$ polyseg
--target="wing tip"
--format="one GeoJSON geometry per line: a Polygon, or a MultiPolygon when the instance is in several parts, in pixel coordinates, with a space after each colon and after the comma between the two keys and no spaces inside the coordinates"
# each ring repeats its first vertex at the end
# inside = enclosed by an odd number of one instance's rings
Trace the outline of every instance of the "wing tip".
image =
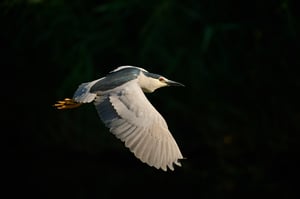
{"type": "MultiPolygon", "coordinates": [[[[176,160],[170,163],[163,165],[158,166],[154,166],[156,169],[160,169],[166,172],[170,170],[173,171],[174,171],[176,167],[173,166],[175,165],[179,167],[183,167],[182,166],[181,162],[178,162],[182,159],[185,159],[183,158],[179,158],[181,159],[176,159],[176,160]]],[[[149,166],[153,166],[154,165],[151,165],[147,163],[149,166]]],[[[144,163],[146,163],[145,161],[144,163]]]]}

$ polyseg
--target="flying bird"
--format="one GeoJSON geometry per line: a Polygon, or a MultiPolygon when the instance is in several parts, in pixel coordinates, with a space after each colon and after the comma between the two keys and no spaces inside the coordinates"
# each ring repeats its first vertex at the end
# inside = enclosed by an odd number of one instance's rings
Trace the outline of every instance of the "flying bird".
{"type": "Polygon", "coordinates": [[[147,99],[144,93],[151,93],[159,88],[169,86],[183,86],[182,84],[168,79],[160,75],[151,73],[142,68],[131,66],[120,66],[104,77],[90,82],[82,83],[75,92],[72,99],[66,98],[53,105],[58,109],[67,109],[79,107],[80,105],[93,102],[98,113],[105,126],[118,138],[125,143],[125,146],[139,159],[143,162],[158,169],[167,170],[167,169],[174,170],[174,164],[181,167],[180,159],[184,159],[175,140],[169,130],[166,121],[147,99]]]}

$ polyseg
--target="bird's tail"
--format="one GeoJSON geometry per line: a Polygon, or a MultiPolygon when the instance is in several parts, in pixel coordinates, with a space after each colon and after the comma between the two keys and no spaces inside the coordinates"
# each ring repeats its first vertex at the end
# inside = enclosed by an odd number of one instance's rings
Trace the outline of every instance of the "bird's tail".
{"type": "Polygon", "coordinates": [[[68,98],[65,98],[65,99],[61,101],[57,101],[57,103],[53,105],[55,108],[60,109],[70,109],[79,107],[79,106],[83,104],[81,103],[77,102],[72,99],[68,98]]]}

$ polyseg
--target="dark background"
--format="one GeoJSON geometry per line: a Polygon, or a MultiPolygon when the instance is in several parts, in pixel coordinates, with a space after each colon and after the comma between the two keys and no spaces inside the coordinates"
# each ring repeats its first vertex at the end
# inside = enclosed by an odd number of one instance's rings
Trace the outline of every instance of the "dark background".
{"type": "Polygon", "coordinates": [[[104,1],[88,0],[5,0],[0,3],[1,13],[1,86],[3,137],[4,155],[2,159],[3,170],[6,175],[5,182],[9,196],[20,195],[24,197],[55,198],[113,198],[117,196],[147,198],[175,197],[194,198],[233,198],[274,197],[291,198],[297,187],[292,181],[297,179],[297,146],[300,129],[299,94],[300,83],[298,70],[299,66],[299,1],[283,0],[248,1],[196,0],[108,0],[104,1]],[[103,76],[120,65],[135,65],[183,83],[186,87],[164,88],[146,96],[165,118],[173,135],[186,158],[174,172],[163,172],[140,162],[102,124],[92,104],[68,111],[57,111],[51,106],[57,100],[71,96],[80,83],[93,80],[103,76]]]}

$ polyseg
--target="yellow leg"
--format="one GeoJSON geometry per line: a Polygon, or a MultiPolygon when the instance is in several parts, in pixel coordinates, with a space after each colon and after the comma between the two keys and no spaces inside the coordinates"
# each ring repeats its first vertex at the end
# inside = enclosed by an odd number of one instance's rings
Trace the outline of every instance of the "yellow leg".
{"type": "Polygon", "coordinates": [[[58,109],[70,109],[79,107],[79,106],[83,104],[81,103],[75,102],[74,100],[69,98],[65,98],[65,99],[61,101],[57,101],[57,103],[52,106],[56,107],[58,109]]]}

